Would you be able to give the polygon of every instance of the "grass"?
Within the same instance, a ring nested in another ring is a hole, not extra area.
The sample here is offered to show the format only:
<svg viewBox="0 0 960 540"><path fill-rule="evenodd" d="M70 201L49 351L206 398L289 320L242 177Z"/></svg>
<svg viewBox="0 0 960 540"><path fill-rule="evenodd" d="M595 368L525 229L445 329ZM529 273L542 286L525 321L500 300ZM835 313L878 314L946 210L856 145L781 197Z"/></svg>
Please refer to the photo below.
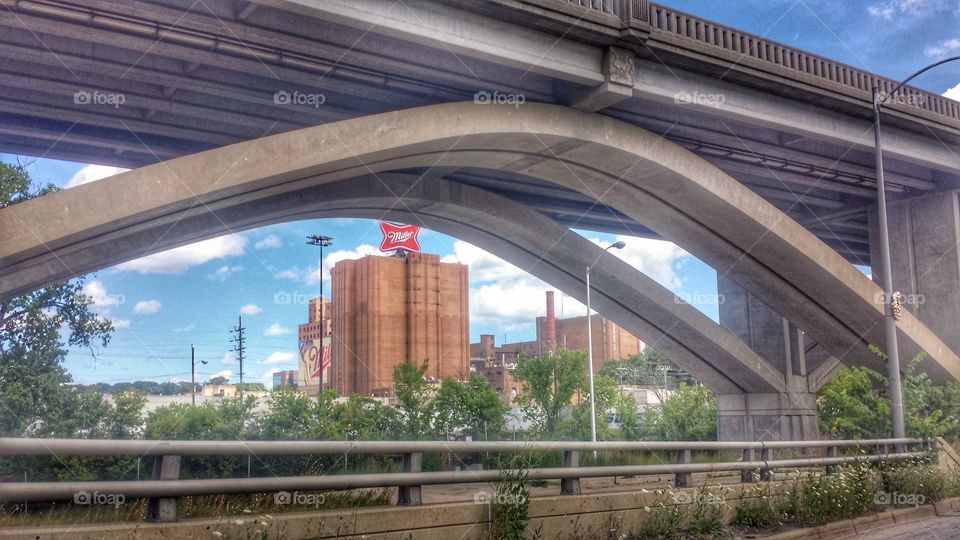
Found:
<svg viewBox="0 0 960 540"><path fill-rule="evenodd" d="M361 490L324 492L314 491L297 492L298 496L293 504L278 504L274 494L243 494L183 497L178 500L178 519L204 518L250 514L271 514L291 512L304 512L390 505L393 494L393 489ZM66 502L0 504L0 528L65 524L143 521L146 514L146 499L127 500L118 505L83 505Z"/></svg>

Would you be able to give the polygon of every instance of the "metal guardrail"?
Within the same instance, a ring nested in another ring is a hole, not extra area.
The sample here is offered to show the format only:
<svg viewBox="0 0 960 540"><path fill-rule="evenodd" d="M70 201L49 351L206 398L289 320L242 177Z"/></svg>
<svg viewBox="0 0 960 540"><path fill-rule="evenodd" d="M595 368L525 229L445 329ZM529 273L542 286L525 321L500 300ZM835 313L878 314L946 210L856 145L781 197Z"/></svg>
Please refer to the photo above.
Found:
<svg viewBox="0 0 960 540"><path fill-rule="evenodd" d="M839 85L862 93L865 101L872 102L872 87L878 87L882 93L889 93L897 86L898 82L806 51L664 6L650 3L646 0L559 0L567 4L579 6L599 13L618 17L627 24L634 21L642 25L648 25L653 31L692 40L724 52L732 53L782 68L786 73L799 74ZM936 94L912 87L905 87L896 102L960 121L960 102Z"/></svg>
<svg viewBox="0 0 960 540"><path fill-rule="evenodd" d="M635 475L672 474L676 487L691 487L693 473L740 471L743 482L769 479L772 470L787 468L825 467L828 474L841 464L855 462L900 461L924 456L931 447L932 441L920 439L901 439L735 442L589 442L569 441L547 442L481 441L476 442L402 441L187 441L30 439L0 438L0 456L154 456L153 480L143 481L70 482L8 482L0 484L0 501L45 501L69 499L79 492L122 494L127 498L148 498L148 521L176 521L176 498L184 496L303 490L338 490L380 487L397 487L399 505L422 505L421 486L426 485L497 482L502 470L421 472L422 454L501 452L506 453L541 452L563 452L563 467L527 469L529 479L561 480L561 494L579 494L581 478ZM313 454L341 455L350 454L403 455L401 472L258 478L179 480L181 456L221 455L226 456L302 455ZM652 465L580 466L580 453L593 451L672 452L674 462ZM743 456L737 461L692 463L693 451L735 451ZM827 457L774 459L774 450L827 448ZM840 456L838 450L851 447L876 449L874 454Z"/></svg>

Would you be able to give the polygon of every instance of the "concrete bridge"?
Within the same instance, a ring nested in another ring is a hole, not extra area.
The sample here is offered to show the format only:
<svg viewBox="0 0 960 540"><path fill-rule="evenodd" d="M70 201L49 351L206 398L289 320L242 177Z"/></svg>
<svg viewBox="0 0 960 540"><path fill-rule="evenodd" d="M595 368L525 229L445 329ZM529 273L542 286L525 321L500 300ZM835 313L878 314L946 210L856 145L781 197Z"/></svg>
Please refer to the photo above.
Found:
<svg viewBox="0 0 960 540"><path fill-rule="evenodd" d="M99 1L84 7L43 1L11 2L0 18L1 57L0 150L140 168L122 175L0 211L0 228L18 233L0 238L0 297L202 238L287 219L327 215L388 215L452 233L523 265L560 288L575 292L588 251L566 226L672 240L717 269L724 298L719 328L642 276L608 259L597 278L600 311L656 344L717 391L723 439L800 438L816 435L813 393L841 362L882 366L865 346L883 343L881 291L850 264L871 264L874 192L870 88L892 88L889 80L743 32L641 1L597 3L590 7L560 0L411 2L399 6L377 1L210 2L203 10L186 10L179 4ZM960 379L960 257L957 252L959 159L950 147L960 141L960 103L913 89L885 120L897 289L926 299L899 323L906 353L928 351L927 371L939 378ZM535 221L549 245L523 233ZM338 204L310 203L324 197ZM498 217L496 208L516 208Z"/></svg>

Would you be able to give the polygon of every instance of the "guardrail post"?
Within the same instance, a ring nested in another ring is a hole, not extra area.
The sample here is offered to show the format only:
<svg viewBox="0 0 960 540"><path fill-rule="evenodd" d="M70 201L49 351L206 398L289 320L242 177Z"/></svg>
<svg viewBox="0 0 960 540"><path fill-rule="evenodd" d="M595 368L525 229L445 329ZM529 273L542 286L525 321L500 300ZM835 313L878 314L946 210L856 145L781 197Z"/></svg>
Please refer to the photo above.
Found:
<svg viewBox="0 0 960 540"><path fill-rule="evenodd" d="M838 447L832 446L827 448L827 458L834 458L838 456ZM826 474L830 475L836 473L837 469L837 465L826 465Z"/></svg>
<svg viewBox="0 0 960 540"><path fill-rule="evenodd" d="M745 469L741 471L741 481L745 483L751 483L755 481L754 472L752 469ZM755 453L753 448L743 449L743 454L742 461L746 463L754 461Z"/></svg>
<svg viewBox="0 0 960 540"><path fill-rule="evenodd" d="M581 494L580 478L563 478L561 481L561 495L577 495ZM580 451L564 451L563 456L563 467L568 468L579 467L580 463L579 459L580 455Z"/></svg>
<svg viewBox="0 0 960 540"><path fill-rule="evenodd" d="M767 463L772 460L772 448L763 448L761 451L761 459L764 463L761 469L760 474L760 481L769 481L771 477L771 470L767 467Z"/></svg>
<svg viewBox="0 0 960 540"><path fill-rule="evenodd" d="M411 486L400 486L398 490L398 505L404 505L415 506L422 505L422 486L417 485ZM403 454L402 468L402 472L407 473L414 473L421 472L422 468L422 453L416 452Z"/></svg>
<svg viewBox="0 0 960 540"><path fill-rule="evenodd" d="M177 521L177 497L150 497L147 503L147 521L166 523ZM175 455L154 456L152 480L179 480L181 456Z"/></svg>
<svg viewBox="0 0 960 540"><path fill-rule="evenodd" d="M675 472L675 487L688 487L692 486L692 474L688 472ZM684 464L688 464L692 462L692 452L688 449L684 449L677 452L677 456L676 463L681 465Z"/></svg>

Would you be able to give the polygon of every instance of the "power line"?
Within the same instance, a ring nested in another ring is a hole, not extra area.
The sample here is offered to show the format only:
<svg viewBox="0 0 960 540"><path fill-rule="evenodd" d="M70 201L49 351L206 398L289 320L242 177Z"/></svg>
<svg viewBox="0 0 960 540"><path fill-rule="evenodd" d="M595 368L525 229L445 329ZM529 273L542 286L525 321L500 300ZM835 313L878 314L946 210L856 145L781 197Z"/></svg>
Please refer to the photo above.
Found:
<svg viewBox="0 0 960 540"><path fill-rule="evenodd" d="M243 400L243 377L244 373L243 368L243 364L245 347L244 345L245 339L244 330L242 322L242 316L238 316L238 325L233 329L234 335L233 341L235 345L233 350L238 353L239 369L239 396L242 403Z"/></svg>

